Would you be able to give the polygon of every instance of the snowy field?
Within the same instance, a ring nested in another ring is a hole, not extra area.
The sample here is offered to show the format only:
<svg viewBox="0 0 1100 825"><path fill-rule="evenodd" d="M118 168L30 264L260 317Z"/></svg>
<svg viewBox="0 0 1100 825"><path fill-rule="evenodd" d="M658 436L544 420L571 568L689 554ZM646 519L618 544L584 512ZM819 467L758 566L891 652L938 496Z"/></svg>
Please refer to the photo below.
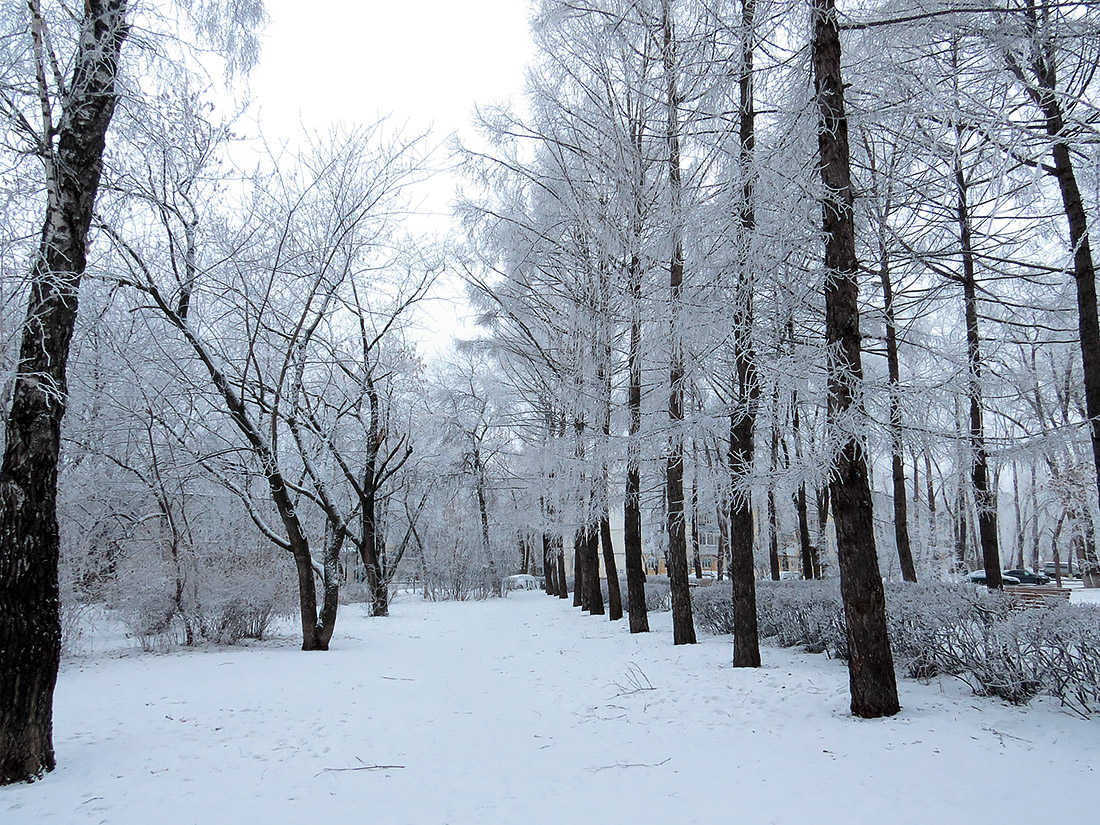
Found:
<svg viewBox="0 0 1100 825"><path fill-rule="evenodd" d="M696 647L673 647L669 613L650 616L655 633L639 636L535 591L488 602L428 604L410 597L396 601L390 619L368 619L359 605L343 608L333 652L302 654L289 637L244 647L154 654L114 650L65 661L57 689L55 731L59 768L39 784L0 789L0 824L115 823L119 825L349 823L426 825L520 823L810 823L814 825L1095 822L1096 767L1100 766L1100 720L1083 720L1044 702L1023 709L975 696L960 681L901 682L903 712L890 720L862 721L849 716L846 669L824 657L765 647L762 670L733 670L729 639L704 636Z"/></svg>

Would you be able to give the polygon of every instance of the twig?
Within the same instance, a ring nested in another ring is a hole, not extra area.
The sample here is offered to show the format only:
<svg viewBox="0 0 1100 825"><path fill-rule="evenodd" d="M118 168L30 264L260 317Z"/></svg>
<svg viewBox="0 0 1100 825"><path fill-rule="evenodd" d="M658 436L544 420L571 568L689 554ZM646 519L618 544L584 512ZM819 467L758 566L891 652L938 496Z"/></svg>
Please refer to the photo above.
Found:
<svg viewBox="0 0 1100 825"><path fill-rule="evenodd" d="M321 773L330 772L363 771L379 770L398 769L404 769L405 765L386 765L378 764L372 765L362 764L362 760L357 757L356 758L361 764L357 766L326 768L314 776L320 776Z"/></svg>
<svg viewBox="0 0 1100 825"><path fill-rule="evenodd" d="M618 768L649 767L657 767L662 766L671 761L671 756L662 761L657 763L618 763L610 765L600 766L590 769L594 772L597 772L609 769Z"/></svg>
<svg viewBox="0 0 1100 825"><path fill-rule="evenodd" d="M622 683L616 682L612 683L621 691L615 696L623 696L630 695L641 692L656 690L646 675L636 663L631 662Z"/></svg>

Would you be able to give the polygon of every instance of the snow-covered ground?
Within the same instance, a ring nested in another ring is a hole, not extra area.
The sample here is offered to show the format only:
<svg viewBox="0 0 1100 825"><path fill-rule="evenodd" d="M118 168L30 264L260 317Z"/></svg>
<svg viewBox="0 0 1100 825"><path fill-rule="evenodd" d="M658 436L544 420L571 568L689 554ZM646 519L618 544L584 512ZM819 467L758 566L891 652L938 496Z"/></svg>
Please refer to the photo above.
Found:
<svg viewBox="0 0 1100 825"><path fill-rule="evenodd" d="M1099 816L1093 800L1100 760L1100 720L1082 720L1046 703L1020 708L974 696L958 681L901 682L903 713L888 720L863 721L849 716L846 669L825 657L766 647L760 670L733 670L729 638L703 637L697 646L673 647L668 613L650 616L655 633L631 637L625 625L586 615L538 592L516 592L504 601L428 604L409 597L397 602L389 619L368 619L357 605L342 610L333 652L302 654L289 637L247 647L152 654L98 654L65 662L57 689L55 731L59 768L40 783L0 789L0 823L270 825L311 822L427 825L521 823L811 823L815 825L1092 822Z"/></svg>

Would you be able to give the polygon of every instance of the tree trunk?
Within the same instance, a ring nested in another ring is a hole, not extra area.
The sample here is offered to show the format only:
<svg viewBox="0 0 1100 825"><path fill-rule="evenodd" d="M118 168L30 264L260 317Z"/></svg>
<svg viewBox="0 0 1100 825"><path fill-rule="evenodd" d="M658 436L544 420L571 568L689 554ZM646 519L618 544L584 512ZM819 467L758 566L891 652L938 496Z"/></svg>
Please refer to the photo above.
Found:
<svg viewBox="0 0 1100 825"><path fill-rule="evenodd" d="M553 555L553 549L552 538L549 533L542 533L543 555L544 591L551 596L557 596L559 592L556 577L556 567Z"/></svg>
<svg viewBox="0 0 1100 825"><path fill-rule="evenodd" d="M767 516L769 531L769 573L772 581L781 581L781 569L778 548L778 525L775 501L774 490L770 488L767 493Z"/></svg>
<svg viewBox="0 0 1100 825"><path fill-rule="evenodd" d="M965 492L962 486L962 480L960 477L960 487L957 502L956 533L956 565L959 570L967 569L966 559L968 544L968 521L966 511L966 501Z"/></svg>
<svg viewBox="0 0 1100 825"><path fill-rule="evenodd" d="M703 576L702 570L698 514L698 459L696 446L693 439L692 451L693 455L693 471L691 493L691 534L692 560L696 579L701 580Z"/></svg>
<svg viewBox="0 0 1100 825"><path fill-rule="evenodd" d="M1038 573L1041 569L1040 543L1041 535L1039 527L1039 516L1038 493L1036 482L1036 472L1035 463L1032 462L1030 472L1030 485L1029 496L1031 500L1032 542L1031 554L1032 564L1032 569Z"/></svg>
<svg viewBox="0 0 1100 825"><path fill-rule="evenodd" d="M558 597L562 599L568 599L569 596L566 575L566 571L564 555L564 540L560 535L556 535L554 543L557 568Z"/></svg>
<svg viewBox="0 0 1100 825"><path fill-rule="evenodd" d="M929 513L929 544L933 547L938 546L937 510L930 454L926 447L923 454L925 469L926 496Z"/></svg>
<svg viewBox="0 0 1100 825"><path fill-rule="evenodd" d="M58 572L59 543L56 510L57 476L61 423L67 404L66 366L76 318L79 286L86 264L87 238L101 175L107 133L117 99L115 83L122 44L128 32L125 0L85 0L80 36L54 145L42 147L46 170L46 210L38 251L32 267L30 294L10 408L7 412L5 450L0 475L0 785L31 780L56 767L52 739L52 703L60 656L60 629ZM31 26L40 56L44 34L39 21Z"/></svg>
<svg viewBox="0 0 1100 825"><path fill-rule="evenodd" d="M817 540L815 566L819 578L822 574L822 564L821 559L827 549L827 530L831 504L828 482L815 490L815 498L817 514Z"/></svg>
<svg viewBox="0 0 1100 825"><path fill-rule="evenodd" d="M662 1L663 61L666 83L667 129L666 133L671 204L671 255L669 274L671 319L670 324L669 404L670 440L666 462L666 487L668 503L667 525L669 542L667 567L671 594L674 644L695 644L696 637L692 616L688 578L683 479L684 471L684 388L685 374L682 329L682 288L684 269L684 255L682 239L682 205L678 108L679 102L675 73L677 69L674 45L671 0Z"/></svg>
<svg viewBox="0 0 1100 825"><path fill-rule="evenodd" d="M726 510L721 500L716 507L716 520L719 528L718 541L717 568L717 580L722 581L724 577L726 561L729 551L729 534L728 521L726 515Z"/></svg>
<svg viewBox="0 0 1100 825"><path fill-rule="evenodd" d="M810 536L808 505L805 479L803 477L793 497L798 522L801 562L804 579L819 578L816 555ZM800 414L797 390L793 390L791 394L792 420L792 434L795 446L795 454L800 467L802 462ZM793 349L793 321L788 327Z"/></svg>
<svg viewBox="0 0 1100 825"><path fill-rule="evenodd" d="M600 522L600 539L602 547L604 566L608 588L608 613L610 622L623 619L623 608L609 519L605 513Z"/></svg>
<svg viewBox="0 0 1100 825"><path fill-rule="evenodd" d="M583 535L581 529L577 529L574 533L574 596L573 607L580 607L584 610L588 609L587 599L588 595L588 590L585 580L586 566L584 562L582 550L583 542Z"/></svg>
<svg viewBox="0 0 1100 825"><path fill-rule="evenodd" d="M1073 255L1073 272L1077 295L1079 332L1085 391L1086 412L1088 417L1098 493L1100 493L1100 319L1098 315L1095 270L1090 241L1087 210L1077 182L1063 108L1063 97L1059 94L1056 52L1052 43L1040 42L1041 35L1037 27L1039 19L1031 5L1031 14L1028 19L1034 44L1031 55L1034 84L1025 84L1041 112L1047 136L1052 139L1053 175L1058 183L1069 233L1069 242ZM1042 3L1042 15L1047 14L1046 3Z"/></svg>
<svg viewBox="0 0 1100 825"><path fill-rule="evenodd" d="M968 198L968 184L960 161L956 159L955 173L957 209L963 270L962 278L964 291L966 337L967 341L969 416L969 441L971 452L971 476L978 518L978 532L987 586L991 589L1003 588L999 550L995 491L989 480L988 459L984 435L981 386L982 369L976 291L976 274L971 232Z"/></svg>
<svg viewBox="0 0 1100 825"><path fill-rule="evenodd" d="M362 503L360 552L366 573L371 602L371 615L375 617L385 617L389 616L388 605L388 585L383 564L380 544L383 539L377 524L377 505L372 474L365 479Z"/></svg>
<svg viewBox="0 0 1100 825"><path fill-rule="evenodd" d="M888 262L888 254L884 237L880 237L880 276L884 297L887 358L889 379L889 423L891 446L895 543L903 579L908 582L917 582L917 577L910 544L905 478L900 395L900 368L893 292Z"/></svg>
<svg viewBox="0 0 1100 825"><path fill-rule="evenodd" d="M640 441L641 419L642 343L641 309L643 268L641 256L644 208L645 176L643 145L644 125L641 117L632 113L630 124L633 156L636 167L635 189L632 194L633 210L631 232L632 247L628 273L628 289L630 300L630 337L629 342L627 403L628 413L627 468L624 501L624 549L628 595L630 633L649 632L645 594L646 571L643 559L640 505Z"/></svg>
<svg viewBox="0 0 1100 825"><path fill-rule="evenodd" d="M327 650L334 632L339 604L340 576L340 554L347 533L342 529L336 527L327 538L323 554L323 563L322 602L317 621L317 645L319 649Z"/></svg>
<svg viewBox="0 0 1100 825"><path fill-rule="evenodd" d="M487 497L486 492L488 486L478 444L475 442L472 450L477 499L479 512L483 550L486 560L486 566L489 579L489 587L492 595L498 596L502 594L503 582L497 569L490 542Z"/></svg>
<svg viewBox="0 0 1100 825"><path fill-rule="evenodd" d="M834 0L812 0L813 38L811 58L820 117L818 135L823 192L822 214L825 239L825 271L826 343L830 354L828 368L828 422L838 447L830 483L850 658L849 669L852 714L867 718L893 715L900 710L892 654L887 633L884 592L875 549L872 505L865 453L849 420L859 407L858 394L862 380L853 202L850 174L848 134L841 71L841 48Z"/></svg>
<svg viewBox="0 0 1100 825"><path fill-rule="evenodd" d="M587 608L591 615L604 615L605 611L600 578L599 574L600 532L598 523L585 526L583 549L586 567L585 578L585 584L588 589Z"/></svg>
<svg viewBox="0 0 1100 825"><path fill-rule="evenodd" d="M384 437L383 429L380 422L381 404L370 370L366 369L368 409L370 414L370 422L367 429L367 447L360 486L361 526L359 548L367 578L371 602L371 615L375 617L385 617L389 615L388 583L384 560L384 537L378 523L377 492L379 485L378 458ZM364 352L364 367L366 364L366 356Z"/></svg>
<svg viewBox="0 0 1100 825"><path fill-rule="evenodd" d="M624 535L625 561L627 578L629 623L631 633L649 632L649 627L645 593L646 574L642 556L639 496L640 492L640 473L636 454L633 459L628 458L627 481L627 493L624 505ZM633 429L635 411L632 406L631 413ZM632 383L630 390L632 397L635 389Z"/></svg>
<svg viewBox="0 0 1100 825"><path fill-rule="evenodd" d="M731 580L734 621L733 667L759 667L761 663L755 588L754 533L751 490L748 480L752 473L755 449L755 431L760 391L753 341L753 279L749 271L749 243L756 225L754 187L755 115L753 77L755 0L742 0L742 57L739 75L740 110L739 115L740 163L743 182L739 221L744 245L739 266L734 324L734 354L737 378L732 383L738 395L730 413L729 469L731 484L730 513L728 525L730 545L729 576Z"/></svg>
<svg viewBox="0 0 1100 825"><path fill-rule="evenodd" d="M639 305L641 300L641 262L639 252L634 252L631 259L629 274L629 288L632 301L630 343L628 358L628 384L627 401L629 416L626 483L624 501L624 547L628 594L628 605L630 633L649 632L645 593L646 576L642 553L640 499L640 449L641 401L641 326Z"/></svg>
<svg viewBox="0 0 1100 825"><path fill-rule="evenodd" d="M1014 567L1021 569L1025 567L1025 554L1024 550L1025 538L1024 522L1019 483L1019 475L1018 462L1014 459L1012 463L1013 499L1015 525L1014 538L1015 542L1014 551Z"/></svg>
<svg viewBox="0 0 1100 825"><path fill-rule="evenodd" d="M769 564L770 578L774 581L781 581L781 570L778 547L779 541L778 520L775 499L775 480L777 468L778 438L778 389L774 400L770 440L769 476L766 501L767 507L767 517L769 532Z"/></svg>

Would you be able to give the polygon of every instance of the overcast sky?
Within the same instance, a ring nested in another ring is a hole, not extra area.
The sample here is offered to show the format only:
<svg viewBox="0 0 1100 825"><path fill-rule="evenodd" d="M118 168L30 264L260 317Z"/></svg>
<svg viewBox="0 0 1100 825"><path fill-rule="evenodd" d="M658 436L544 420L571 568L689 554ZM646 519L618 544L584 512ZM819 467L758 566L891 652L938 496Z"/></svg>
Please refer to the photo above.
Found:
<svg viewBox="0 0 1100 825"><path fill-rule="evenodd" d="M363 0L265 0L272 20L264 35L260 64L249 82L262 128L269 138L296 138L303 124L313 131L335 123L367 123L384 114L417 130L432 125L440 140L452 131L468 127L475 105L521 98L526 64L531 48L527 25L529 0L396 0L392 2Z"/></svg>
<svg viewBox="0 0 1100 825"><path fill-rule="evenodd" d="M371 123L383 114L416 130L431 126L438 143L452 132L468 130L475 105L521 99L525 68L531 49L528 27L529 0L365 0L265 0L271 19L264 35L260 63L249 81L255 116L269 143L298 142L304 125L309 131L324 131L333 124ZM430 308L437 328L456 329L465 310L464 302L441 300ZM442 176L425 196L424 209L447 212L453 192L454 180ZM460 288L453 283L441 286L444 298L455 298ZM437 350L443 340L437 334L427 348Z"/></svg>

